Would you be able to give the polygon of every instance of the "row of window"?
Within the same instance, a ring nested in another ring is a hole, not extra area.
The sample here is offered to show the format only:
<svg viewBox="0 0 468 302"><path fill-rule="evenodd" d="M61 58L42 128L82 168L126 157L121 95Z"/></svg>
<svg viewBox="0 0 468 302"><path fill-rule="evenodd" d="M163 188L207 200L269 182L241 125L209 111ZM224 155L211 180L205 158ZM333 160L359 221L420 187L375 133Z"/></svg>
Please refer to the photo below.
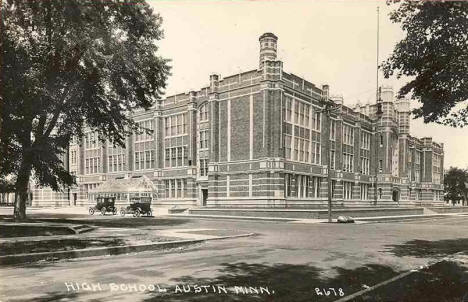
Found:
<svg viewBox="0 0 468 302"><path fill-rule="evenodd" d="M150 141L154 140L154 133L153 135L154 127L154 120L150 119L152 120L141 121L136 123L139 130L138 132L135 132L135 142Z"/></svg>
<svg viewBox="0 0 468 302"><path fill-rule="evenodd" d="M187 166L188 164L188 155L187 146L179 146L177 147L166 148L165 151L165 167L180 167Z"/></svg>
<svg viewBox="0 0 468 302"><path fill-rule="evenodd" d="M137 151L133 154L135 155L134 159L135 165L135 171L149 169L154 169L155 165L155 150L146 150L144 151Z"/></svg>
<svg viewBox="0 0 468 302"><path fill-rule="evenodd" d="M371 134L367 132L361 131L360 136L361 134L361 143L360 145L361 149L370 150L370 148Z"/></svg>
<svg viewBox="0 0 468 302"><path fill-rule="evenodd" d="M318 198L320 195L321 182L323 178L312 176L293 174L285 174L285 185L284 190L286 197L309 198ZM369 193L371 186L370 184L359 184L359 192L358 196L354 196L353 192L355 184L352 182L343 181L343 199L350 200L354 198L358 198L362 200L369 200ZM332 196L335 196L336 189L336 181L332 179Z"/></svg>
<svg viewBox="0 0 468 302"><path fill-rule="evenodd" d="M108 171L112 173L113 172L127 171L126 170L126 158L125 154L115 154L117 155L112 155L108 156Z"/></svg>
<svg viewBox="0 0 468 302"><path fill-rule="evenodd" d="M100 157L95 157L91 158L86 158L85 161L85 174L94 174L99 173L100 161Z"/></svg>
<svg viewBox="0 0 468 302"><path fill-rule="evenodd" d="M320 195L321 178L319 177L303 175L295 174L285 174L285 183L284 192L286 197L309 198L318 198Z"/></svg>
<svg viewBox="0 0 468 302"><path fill-rule="evenodd" d="M185 179L168 179L164 181L165 185L165 194L166 198L184 198L185 196L185 192L187 185L187 180Z"/></svg>
<svg viewBox="0 0 468 302"><path fill-rule="evenodd" d="M165 118L165 137L169 137L174 136L183 135L188 133L188 117L187 113L180 113L182 114L178 114L170 116Z"/></svg>
<svg viewBox="0 0 468 302"><path fill-rule="evenodd" d="M98 139L98 134L95 132L89 132L84 134L84 149L86 150L97 149L99 148Z"/></svg>
<svg viewBox="0 0 468 302"><path fill-rule="evenodd" d="M321 131L321 113L315 110L311 105L301 102L290 97L286 96L283 104L283 108L284 120L293 124L309 128L310 126L310 122L312 123L312 130ZM310 117L313 119L310 121Z"/></svg>

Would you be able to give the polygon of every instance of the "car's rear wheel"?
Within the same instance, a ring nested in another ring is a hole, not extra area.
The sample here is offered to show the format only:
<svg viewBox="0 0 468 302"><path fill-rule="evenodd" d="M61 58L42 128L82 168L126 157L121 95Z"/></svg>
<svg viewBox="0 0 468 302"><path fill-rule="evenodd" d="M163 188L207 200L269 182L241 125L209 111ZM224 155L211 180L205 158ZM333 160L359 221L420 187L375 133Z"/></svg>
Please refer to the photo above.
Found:
<svg viewBox="0 0 468 302"><path fill-rule="evenodd" d="M105 215L106 211L106 207L102 207L101 210L101 214L104 215Z"/></svg>
<svg viewBox="0 0 468 302"><path fill-rule="evenodd" d="M120 214L122 217L125 216L126 212L124 208L123 207L120 211Z"/></svg>
<svg viewBox="0 0 468 302"><path fill-rule="evenodd" d="M139 209L136 209L134 213L135 218L136 217L140 217L141 213Z"/></svg>
<svg viewBox="0 0 468 302"><path fill-rule="evenodd" d="M114 207L113 210L113 215L117 215L118 211L116 207Z"/></svg>
<svg viewBox="0 0 468 302"><path fill-rule="evenodd" d="M95 210L93 209L95 208L90 207L89 209L89 213L90 215L94 215Z"/></svg>
<svg viewBox="0 0 468 302"><path fill-rule="evenodd" d="M147 216L150 217L152 216L152 210L150 210L147 212Z"/></svg>

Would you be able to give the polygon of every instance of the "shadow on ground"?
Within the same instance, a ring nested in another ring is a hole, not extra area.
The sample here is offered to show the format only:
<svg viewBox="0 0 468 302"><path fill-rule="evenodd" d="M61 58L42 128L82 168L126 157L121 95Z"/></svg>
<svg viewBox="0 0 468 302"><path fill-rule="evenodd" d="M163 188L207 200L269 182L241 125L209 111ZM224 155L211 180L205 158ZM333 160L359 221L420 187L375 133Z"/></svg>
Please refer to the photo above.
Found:
<svg viewBox="0 0 468 302"><path fill-rule="evenodd" d="M271 266L262 264L237 263L235 264L223 264L223 268L219 270L220 276L212 279L189 276L171 280L173 284L167 287L168 293L158 293L154 292L144 301L334 301L340 298L340 287L344 295L348 295L399 274L390 267L377 264L371 264L354 269L334 268L337 274L333 277L325 277L319 268L307 265L276 264ZM188 290L190 285L190 292L182 293L176 291L176 283L183 290ZM228 293L219 290L218 285L225 287ZM198 285L201 290L197 294L197 289L193 285ZM322 295L317 294L316 288L318 288ZM335 288L336 295L330 289ZM201 286L207 286L205 291ZM254 291L248 287L255 287ZM328 297L324 290L329 292Z"/></svg>
<svg viewBox="0 0 468 302"><path fill-rule="evenodd" d="M83 224L104 227L113 227L117 228L121 227L142 228L157 226L175 226L184 224L190 221L188 219L170 218L162 218L142 217L138 218L130 217L122 217L112 216L108 218L99 216L95 218L80 219L54 218L43 218L35 220L36 221L56 223Z"/></svg>
<svg viewBox="0 0 468 302"><path fill-rule="evenodd" d="M403 244L393 245L387 245L387 250L384 251L394 254L399 257L406 256L411 256L420 258L433 257L442 257L463 251L468 251L468 238L458 238L460 239L439 240L435 241L421 240L412 240L407 242Z"/></svg>
<svg viewBox="0 0 468 302"><path fill-rule="evenodd" d="M392 301L411 302L415 301L436 302L463 302L468 301L468 264L447 261L443 261L434 265L419 272L414 273L403 279L398 282L393 282L375 290L355 301Z"/></svg>

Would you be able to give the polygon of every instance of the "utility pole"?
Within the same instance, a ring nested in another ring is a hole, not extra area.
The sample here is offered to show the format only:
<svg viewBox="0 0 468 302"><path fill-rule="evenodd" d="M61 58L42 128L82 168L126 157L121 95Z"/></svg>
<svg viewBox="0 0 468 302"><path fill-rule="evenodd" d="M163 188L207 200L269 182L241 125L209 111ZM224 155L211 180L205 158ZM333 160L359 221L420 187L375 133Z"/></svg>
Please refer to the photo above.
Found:
<svg viewBox="0 0 468 302"><path fill-rule="evenodd" d="M374 145L375 151L375 168L374 195L374 205L377 205L378 195L377 197L378 192L377 185L378 187L378 183L379 161L379 152L378 152L380 144L379 142L378 127L378 123L383 114L381 100L380 96L381 94L381 90L379 87L377 94L376 114L375 125L375 147Z"/></svg>
<svg viewBox="0 0 468 302"><path fill-rule="evenodd" d="M378 187L377 189L378 181L379 160L378 155L379 143L378 126L378 122L382 116L383 112L382 113L381 94L381 90L379 87L379 5L377 8L377 22L376 57L376 108L375 131L375 170L374 193L374 205L377 205L378 195Z"/></svg>
<svg viewBox="0 0 468 302"><path fill-rule="evenodd" d="M379 6L377 6L377 30L376 49L376 99L378 102L379 98Z"/></svg>
<svg viewBox="0 0 468 302"><path fill-rule="evenodd" d="M327 90L323 89L321 90L325 90L322 99L323 108L319 112L323 113L326 118L327 131L326 131L324 148L327 153L326 157L327 161L327 182L328 216L328 222L331 223L332 221L332 190L331 167L330 144L331 122L331 114L337 112L339 108L333 101L329 100L328 93L328 86Z"/></svg>

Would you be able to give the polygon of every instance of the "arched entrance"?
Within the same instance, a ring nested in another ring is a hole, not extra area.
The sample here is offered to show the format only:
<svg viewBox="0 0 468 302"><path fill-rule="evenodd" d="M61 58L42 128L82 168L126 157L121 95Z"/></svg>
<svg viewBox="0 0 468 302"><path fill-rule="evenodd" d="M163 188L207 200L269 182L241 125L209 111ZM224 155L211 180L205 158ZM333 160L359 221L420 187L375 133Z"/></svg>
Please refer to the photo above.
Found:
<svg viewBox="0 0 468 302"><path fill-rule="evenodd" d="M392 200L395 202L399 203L400 195L400 190L397 188L393 188L392 195Z"/></svg>

